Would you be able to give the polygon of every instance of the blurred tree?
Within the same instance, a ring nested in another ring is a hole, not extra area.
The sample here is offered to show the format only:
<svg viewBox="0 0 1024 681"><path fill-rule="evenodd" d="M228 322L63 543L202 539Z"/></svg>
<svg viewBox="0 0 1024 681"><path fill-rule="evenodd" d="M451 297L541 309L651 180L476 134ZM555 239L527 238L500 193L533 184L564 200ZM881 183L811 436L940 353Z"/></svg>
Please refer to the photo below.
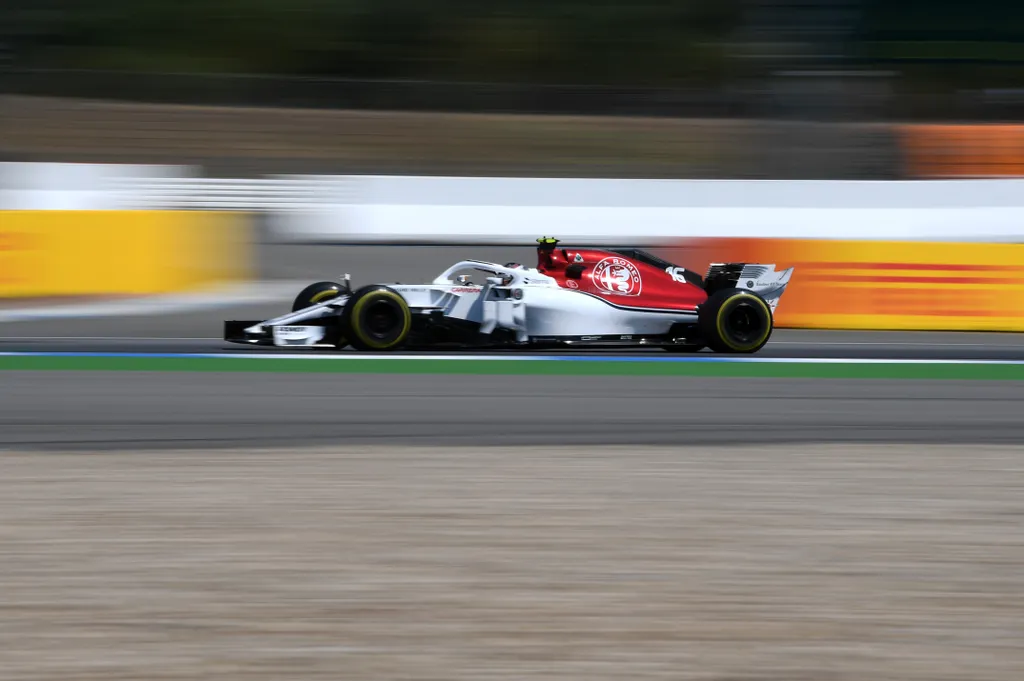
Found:
<svg viewBox="0 0 1024 681"><path fill-rule="evenodd" d="M999 0L679 0L89 0L3 0L0 4L0 41L20 65L62 68L91 68L133 71L258 73L363 78L673 86L699 86L724 83L737 74L854 64L892 66L927 87L938 85L1014 85L1020 78L1017 64L1024 60L1024 3Z"/></svg>
<svg viewBox="0 0 1024 681"><path fill-rule="evenodd" d="M1021 65L1024 61L1024 3L1004 0L863 0L864 6L857 28L857 53L862 62L893 68L900 73L901 86L906 92L937 93L994 88L1019 88L1024 86Z"/></svg>
<svg viewBox="0 0 1024 681"><path fill-rule="evenodd" d="M32 49L32 62L37 66L172 71L209 71L327 75L348 77L477 79L531 82L632 83L668 84L717 78L729 59L724 42L740 20L740 0L429 0L130 0L61 1L63 10Z"/></svg>

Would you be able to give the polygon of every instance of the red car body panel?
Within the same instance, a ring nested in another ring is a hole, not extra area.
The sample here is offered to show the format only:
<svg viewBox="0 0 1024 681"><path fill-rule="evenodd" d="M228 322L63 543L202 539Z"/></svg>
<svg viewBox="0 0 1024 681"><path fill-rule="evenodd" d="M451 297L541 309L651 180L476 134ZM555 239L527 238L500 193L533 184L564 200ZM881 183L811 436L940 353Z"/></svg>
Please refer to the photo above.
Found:
<svg viewBox="0 0 1024 681"><path fill-rule="evenodd" d="M680 267L637 249L609 250L584 249L538 248L538 270L543 274L553 277L561 287L572 289L598 297L614 305L621 307L692 312L708 298L699 276Z"/></svg>

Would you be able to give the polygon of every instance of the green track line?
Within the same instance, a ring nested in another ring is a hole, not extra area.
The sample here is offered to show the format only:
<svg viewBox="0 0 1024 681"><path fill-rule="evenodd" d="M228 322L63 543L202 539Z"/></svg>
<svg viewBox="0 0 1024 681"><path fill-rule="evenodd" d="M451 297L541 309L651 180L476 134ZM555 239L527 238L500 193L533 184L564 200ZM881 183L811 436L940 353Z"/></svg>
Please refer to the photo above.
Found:
<svg viewBox="0 0 1024 681"><path fill-rule="evenodd" d="M459 359L403 359L373 358L339 361L282 358L192 357L94 357L88 356L68 357L0 355L0 371L117 371L375 374L442 374L570 376L681 376L714 377L908 379L1024 380L1024 364L916 363L820 363L792 361L758 363L738 362L703 362L583 361Z"/></svg>

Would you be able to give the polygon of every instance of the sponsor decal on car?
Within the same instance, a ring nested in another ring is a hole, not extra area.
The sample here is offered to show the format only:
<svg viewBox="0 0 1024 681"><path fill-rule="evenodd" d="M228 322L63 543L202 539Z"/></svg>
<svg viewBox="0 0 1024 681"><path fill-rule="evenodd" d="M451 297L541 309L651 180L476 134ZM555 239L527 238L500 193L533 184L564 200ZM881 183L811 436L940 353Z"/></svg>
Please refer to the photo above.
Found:
<svg viewBox="0 0 1024 681"><path fill-rule="evenodd" d="M602 292L620 295L634 296L639 295L642 289L642 281L640 273L636 266L629 260L617 257L611 257L601 260L595 267L593 273L593 280L595 284Z"/></svg>
<svg viewBox="0 0 1024 681"><path fill-rule="evenodd" d="M326 331L325 327L312 325L308 326L273 326L272 328L274 341L275 345L310 345L315 344L322 340L326 335Z"/></svg>
<svg viewBox="0 0 1024 681"><path fill-rule="evenodd" d="M685 275L686 270L682 267L677 267L669 266L665 270L676 283L687 283Z"/></svg>

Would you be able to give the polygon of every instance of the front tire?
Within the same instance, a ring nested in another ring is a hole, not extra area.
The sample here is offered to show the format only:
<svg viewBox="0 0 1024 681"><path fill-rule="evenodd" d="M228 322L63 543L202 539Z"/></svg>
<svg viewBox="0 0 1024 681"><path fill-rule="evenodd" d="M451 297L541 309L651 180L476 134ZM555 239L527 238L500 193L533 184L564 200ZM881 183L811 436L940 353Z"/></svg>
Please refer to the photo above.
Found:
<svg viewBox="0 0 1024 681"><path fill-rule="evenodd" d="M371 285L356 291L346 305L342 318L342 331L355 349L366 351L390 351L400 348L406 341L412 328L412 314L406 301L396 290L383 285Z"/></svg>
<svg viewBox="0 0 1024 681"><path fill-rule="evenodd" d="M749 354L759 351L768 341L773 331L774 321L770 306L756 293L734 288L720 290L711 295L705 303L701 305L698 315L698 326L702 337L713 351L720 353L730 353Z"/></svg>
<svg viewBox="0 0 1024 681"><path fill-rule="evenodd" d="M301 310L337 297L346 290L339 283L328 281L322 281L311 284L302 290L293 301L292 312ZM333 344L336 349L344 349L349 343L343 332L338 334Z"/></svg>
<svg viewBox="0 0 1024 681"><path fill-rule="evenodd" d="M326 281L322 281L311 284L302 290L296 297L293 302L292 309L293 312L303 309L336 297L342 293L343 289L341 285L334 282Z"/></svg>

